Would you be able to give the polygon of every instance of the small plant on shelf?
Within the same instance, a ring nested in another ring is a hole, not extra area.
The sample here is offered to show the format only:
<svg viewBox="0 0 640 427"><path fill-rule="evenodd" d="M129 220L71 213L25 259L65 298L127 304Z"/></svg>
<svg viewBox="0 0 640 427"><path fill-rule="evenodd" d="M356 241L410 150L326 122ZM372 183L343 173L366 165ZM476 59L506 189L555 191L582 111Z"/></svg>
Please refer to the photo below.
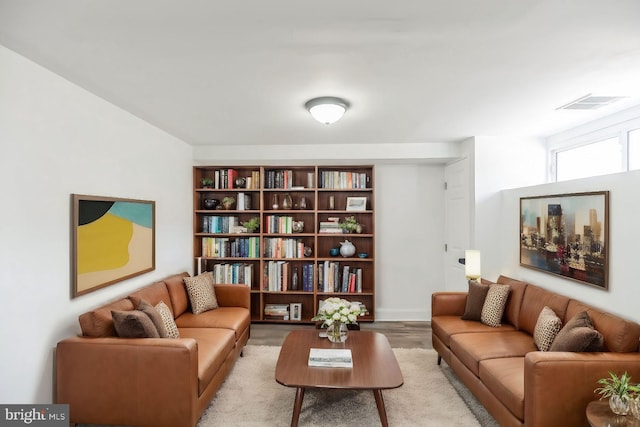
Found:
<svg viewBox="0 0 640 427"><path fill-rule="evenodd" d="M359 225L356 220L354 216L347 216L349 217L345 217L343 222L339 223L340 228L345 232L347 233L351 233L355 232Z"/></svg>
<svg viewBox="0 0 640 427"><path fill-rule="evenodd" d="M231 196L225 196L222 201L222 205L228 210L232 209L233 205L235 202L235 198Z"/></svg>
<svg viewBox="0 0 640 427"><path fill-rule="evenodd" d="M208 187L212 187L214 183L213 179L204 177L206 178L202 178L201 182L203 186L203 187L208 188Z"/></svg>
<svg viewBox="0 0 640 427"><path fill-rule="evenodd" d="M609 377L601 378L596 383L601 386L597 388L593 391L600 395L600 399L609 399L610 408L615 413L619 415L626 415L629 410L629 402L640 389L636 384L631 383L631 376L625 371L622 375L618 376L613 372L609 371Z"/></svg>
<svg viewBox="0 0 640 427"><path fill-rule="evenodd" d="M241 223L243 227L245 227L249 233L252 233L259 228L260 222L259 218L258 217L254 217L249 220Z"/></svg>

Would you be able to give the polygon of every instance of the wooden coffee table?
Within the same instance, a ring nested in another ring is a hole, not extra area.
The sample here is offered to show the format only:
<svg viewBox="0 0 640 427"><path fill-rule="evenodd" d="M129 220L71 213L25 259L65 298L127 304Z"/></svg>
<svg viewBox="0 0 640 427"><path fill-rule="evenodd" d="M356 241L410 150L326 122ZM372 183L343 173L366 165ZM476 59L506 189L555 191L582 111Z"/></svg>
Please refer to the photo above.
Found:
<svg viewBox="0 0 640 427"><path fill-rule="evenodd" d="M388 426L387 416L381 390L400 387L404 382L398 363L386 337L379 333L371 331L350 331L346 343L333 344L326 338L319 337L319 330L293 330L285 339L281 349L276 367L275 380L284 386L297 388L292 417L291 426L297 427L306 388L339 389L369 389L373 391L382 426ZM308 367L309 348L347 348L352 350L353 368Z"/></svg>

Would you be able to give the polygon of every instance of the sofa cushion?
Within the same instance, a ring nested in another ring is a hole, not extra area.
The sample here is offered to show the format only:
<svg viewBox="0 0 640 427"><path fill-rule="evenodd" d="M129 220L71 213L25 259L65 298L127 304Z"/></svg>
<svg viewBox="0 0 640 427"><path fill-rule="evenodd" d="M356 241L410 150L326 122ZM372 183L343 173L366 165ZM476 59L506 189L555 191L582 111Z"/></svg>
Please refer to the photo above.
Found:
<svg viewBox="0 0 640 427"><path fill-rule="evenodd" d="M503 317L508 323L514 325L519 330L519 323L520 311L525 290L528 285L524 282L520 281L501 275L497 280L497 284L509 285L510 291L505 308Z"/></svg>
<svg viewBox="0 0 640 427"><path fill-rule="evenodd" d="M179 330L182 338L192 338L197 341L198 351L197 355L198 359L198 389L200 395L203 392L217 372L223 367L226 359L233 351L235 344L234 334L232 330L220 328L187 328Z"/></svg>
<svg viewBox="0 0 640 427"><path fill-rule="evenodd" d="M503 324L497 328L482 324L482 322L462 320L460 316L434 316L431 320L432 333L439 337L444 344L448 347L450 346L450 339L452 335L463 333L486 332L493 332L512 331L516 329L511 325Z"/></svg>
<svg viewBox="0 0 640 427"><path fill-rule="evenodd" d="M520 420L524 420L524 400L525 396L524 379L524 357L505 357L480 361L479 376L483 383L491 392L502 403Z"/></svg>
<svg viewBox="0 0 640 427"><path fill-rule="evenodd" d="M178 328L176 324L172 313L169 307L161 300L155 307L160 315L165 328L167 333L166 338L178 338L180 337Z"/></svg>
<svg viewBox="0 0 640 427"><path fill-rule="evenodd" d="M464 314L462 316L462 320L471 320L480 321L482 309L490 286L479 283L475 281L469 280L468 283L468 293L466 301Z"/></svg>
<svg viewBox="0 0 640 427"><path fill-rule="evenodd" d="M587 311L591 319L596 330L602 334L604 342L605 351L624 352L637 352L640 335L640 324L630 321L587 305L578 301L571 300L567 309L567 318L571 318L581 311Z"/></svg>
<svg viewBox="0 0 640 427"><path fill-rule="evenodd" d="M192 311L195 314L199 314L206 311L218 308L218 305L215 294L213 276L211 272L206 272L194 277L183 277L191 305Z"/></svg>
<svg viewBox="0 0 640 427"><path fill-rule="evenodd" d="M528 352L537 351L532 335L519 331L506 331L498 333L469 333L452 335L450 341L450 346L451 350L456 356L474 375L478 376L479 372L479 363L484 360L509 357L524 357Z"/></svg>
<svg viewBox="0 0 640 427"><path fill-rule="evenodd" d="M164 279L164 283L165 283L171 299L171 305L167 304L172 310L175 319L187 310L189 302L184 281L184 277L189 277L188 273L184 272L182 273L170 276Z"/></svg>
<svg viewBox="0 0 640 427"><path fill-rule="evenodd" d="M537 347L541 351L548 351L562 327L562 322L549 307L545 306L540 312L534 331L534 341Z"/></svg>
<svg viewBox="0 0 640 427"><path fill-rule="evenodd" d="M118 334L115 329L111 312L112 310L127 311L134 309L133 303L127 297L82 314L79 317L79 322L81 327L82 335L89 337L114 337Z"/></svg>
<svg viewBox="0 0 640 427"><path fill-rule="evenodd" d="M159 281L143 287L131 293L129 297L134 303L135 306L140 299L144 300L154 306L161 300L167 304L171 304L171 299L166 285L163 281Z"/></svg>
<svg viewBox="0 0 640 427"><path fill-rule="evenodd" d="M593 324L587 312L583 311L577 314L570 319L559 332L551 346L550 351L587 352L595 352L604 350L603 336L598 331L594 329Z"/></svg>
<svg viewBox="0 0 640 427"><path fill-rule="evenodd" d="M165 338L168 337L167 329L166 328L162 317L156 308L147 301L137 297L133 296L129 298L134 302L135 309L141 311L147 315L153 323L156 328L158 333L161 338Z"/></svg>
<svg viewBox="0 0 640 427"><path fill-rule="evenodd" d="M235 339L237 340L250 325L251 319L249 310L241 307L219 307L218 309L212 310L196 315L187 311L175 320L178 327L182 332L187 328L222 328L232 330L236 333Z"/></svg>
<svg viewBox="0 0 640 427"><path fill-rule="evenodd" d="M509 291L509 285L500 285L496 284L494 285L490 285L481 313L481 322L489 326L498 327L500 326Z"/></svg>
<svg viewBox="0 0 640 427"><path fill-rule="evenodd" d="M128 338L159 338L160 336L155 326L150 318L143 312L138 310L124 311L119 311L113 310L112 315L115 329L119 337Z"/></svg>
<svg viewBox="0 0 640 427"><path fill-rule="evenodd" d="M564 320L569 298L567 297L531 284L527 284L520 310L520 316L518 325L520 329L532 335L534 334L536 324L540 313L544 306L548 306L562 320Z"/></svg>

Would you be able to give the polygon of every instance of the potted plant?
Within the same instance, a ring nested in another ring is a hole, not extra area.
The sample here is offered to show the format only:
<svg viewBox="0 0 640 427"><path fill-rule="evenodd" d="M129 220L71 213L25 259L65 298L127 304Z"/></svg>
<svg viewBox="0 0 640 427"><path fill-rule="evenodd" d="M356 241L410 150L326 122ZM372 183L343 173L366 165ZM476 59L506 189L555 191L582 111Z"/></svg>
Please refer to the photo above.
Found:
<svg viewBox="0 0 640 427"><path fill-rule="evenodd" d="M232 209L233 205L235 202L235 198L231 196L227 196L223 198L222 203L225 209L229 210Z"/></svg>
<svg viewBox="0 0 640 427"><path fill-rule="evenodd" d="M343 222L339 223L340 228L346 233L351 233L355 232L359 225L356 220L354 216L347 216L349 217L345 217Z"/></svg>
<svg viewBox="0 0 640 427"><path fill-rule="evenodd" d="M201 182L204 188L208 188L213 186L214 182L214 180L210 178L204 177L206 178L202 178Z"/></svg>
<svg viewBox="0 0 640 427"><path fill-rule="evenodd" d="M600 395L600 399L608 398L610 407L613 412L618 415L626 415L629 411L629 402L634 392L638 390L638 386L632 384L630 375L625 371L622 375L618 376L613 372L609 371L609 377L599 379L597 382L600 386L593 391Z"/></svg>
<svg viewBox="0 0 640 427"><path fill-rule="evenodd" d="M260 222L259 218L258 217L254 217L249 220L241 223L243 227L245 227L246 228L248 232L252 233L259 228Z"/></svg>

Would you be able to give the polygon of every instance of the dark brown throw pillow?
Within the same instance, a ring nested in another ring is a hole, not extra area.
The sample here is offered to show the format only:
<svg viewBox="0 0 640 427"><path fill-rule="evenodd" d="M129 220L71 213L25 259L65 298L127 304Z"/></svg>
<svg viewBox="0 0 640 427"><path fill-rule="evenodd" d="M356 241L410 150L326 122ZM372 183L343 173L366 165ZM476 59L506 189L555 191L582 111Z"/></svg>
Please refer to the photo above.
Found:
<svg viewBox="0 0 640 427"><path fill-rule="evenodd" d="M587 311L582 311L569 320L560 331L553 342L549 350L550 351L585 352L593 352L604 351L604 343L603 336L595 329Z"/></svg>
<svg viewBox="0 0 640 427"><path fill-rule="evenodd" d="M470 280L468 283L469 287L466 302L464 314L461 318L464 320L471 320L480 321L482 309L488 292L490 287L487 285L478 283Z"/></svg>
<svg viewBox="0 0 640 427"><path fill-rule="evenodd" d="M161 338L168 338L168 332L166 328L162 317L158 310L152 305L144 299L136 297L130 297L136 309L146 314L151 320L157 329L158 333Z"/></svg>
<svg viewBox="0 0 640 427"><path fill-rule="evenodd" d="M160 337L157 329L149 317L144 312L136 310L130 311L112 311L112 317L114 322L114 326L119 337L132 338L158 338Z"/></svg>

